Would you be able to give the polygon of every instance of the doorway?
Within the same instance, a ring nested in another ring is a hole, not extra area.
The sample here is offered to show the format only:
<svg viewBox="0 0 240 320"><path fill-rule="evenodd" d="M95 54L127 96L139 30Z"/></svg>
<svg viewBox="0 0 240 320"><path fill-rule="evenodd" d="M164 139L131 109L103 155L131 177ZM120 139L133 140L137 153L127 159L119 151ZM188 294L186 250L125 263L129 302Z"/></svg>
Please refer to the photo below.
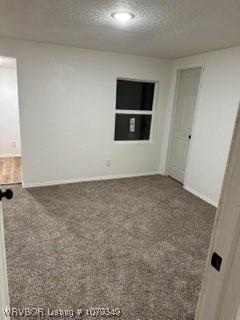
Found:
<svg viewBox="0 0 240 320"><path fill-rule="evenodd" d="M22 180L21 175L21 149L20 134L19 115L18 96L17 73L16 59L14 58L0 56L0 115L1 113L0 122L0 184L10 184L21 183Z"/></svg>
<svg viewBox="0 0 240 320"><path fill-rule="evenodd" d="M192 136L192 129L195 109L198 95L201 73L202 67L195 67L197 68L182 69L178 71L177 80L176 92L175 105L175 114L174 118L172 135L172 139L168 172L169 176L182 183L184 182L185 172L190 141Z"/></svg>

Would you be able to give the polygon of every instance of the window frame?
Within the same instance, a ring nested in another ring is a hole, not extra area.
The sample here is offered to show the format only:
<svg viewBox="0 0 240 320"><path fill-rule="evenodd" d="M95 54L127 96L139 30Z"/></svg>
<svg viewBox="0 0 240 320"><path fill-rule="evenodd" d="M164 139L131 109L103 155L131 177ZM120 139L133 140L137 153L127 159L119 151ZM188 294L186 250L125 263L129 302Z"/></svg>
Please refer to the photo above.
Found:
<svg viewBox="0 0 240 320"><path fill-rule="evenodd" d="M116 80L115 104L114 109L114 132L113 139L115 144L152 144L153 142L153 128L154 124L155 112L156 105L158 93L159 83L158 81L151 80L147 80L127 78L117 77ZM137 82L155 83L154 84L154 94L153 99L152 110L140 110L116 109L117 84L118 79L119 80ZM151 115L151 124L150 128L149 139L147 140L115 140L115 136L116 116L117 114L121 114L142 115Z"/></svg>

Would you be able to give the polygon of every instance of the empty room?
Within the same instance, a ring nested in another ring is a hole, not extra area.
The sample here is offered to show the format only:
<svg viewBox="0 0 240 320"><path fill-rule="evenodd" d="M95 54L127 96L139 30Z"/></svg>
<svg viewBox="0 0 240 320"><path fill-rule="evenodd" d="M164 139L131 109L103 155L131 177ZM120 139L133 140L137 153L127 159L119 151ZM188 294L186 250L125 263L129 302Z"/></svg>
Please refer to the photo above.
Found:
<svg viewBox="0 0 240 320"><path fill-rule="evenodd" d="M128 0L0 0L0 271L0 320L19 318L28 319L65 319L110 318L128 320L240 320L240 285L237 274L240 227L240 205L238 198L240 182L238 162L240 146L239 114L240 92L240 2L235 0Z"/></svg>

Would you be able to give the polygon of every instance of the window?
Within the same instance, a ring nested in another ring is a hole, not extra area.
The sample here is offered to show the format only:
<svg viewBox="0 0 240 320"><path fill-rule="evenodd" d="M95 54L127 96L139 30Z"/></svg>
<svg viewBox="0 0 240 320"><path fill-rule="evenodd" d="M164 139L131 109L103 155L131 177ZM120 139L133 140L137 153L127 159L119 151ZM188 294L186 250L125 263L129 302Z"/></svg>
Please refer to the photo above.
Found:
<svg viewBox="0 0 240 320"><path fill-rule="evenodd" d="M155 88L155 83L151 82L144 82L128 80L117 80L117 85L115 126L115 141L125 141L146 140L150 140L150 136L152 119L154 96Z"/></svg>

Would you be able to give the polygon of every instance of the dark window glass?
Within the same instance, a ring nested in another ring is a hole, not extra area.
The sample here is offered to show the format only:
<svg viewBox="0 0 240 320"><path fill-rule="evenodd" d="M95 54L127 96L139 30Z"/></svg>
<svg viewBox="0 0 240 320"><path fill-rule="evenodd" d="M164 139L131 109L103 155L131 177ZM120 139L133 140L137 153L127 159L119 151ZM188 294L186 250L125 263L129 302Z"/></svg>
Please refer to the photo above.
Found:
<svg viewBox="0 0 240 320"><path fill-rule="evenodd" d="M116 114L115 129L115 140L149 140L150 136L151 120L152 116L151 115L147 115L125 114Z"/></svg>
<svg viewBox="0 0 240 320"><path fill-rule="evenodd" d="M155 84L153 83L141 82L135 81L117 80L117 92L116 105L116 109L131 110L146 110L151 111L153 106L154 90Z"/></svg>

